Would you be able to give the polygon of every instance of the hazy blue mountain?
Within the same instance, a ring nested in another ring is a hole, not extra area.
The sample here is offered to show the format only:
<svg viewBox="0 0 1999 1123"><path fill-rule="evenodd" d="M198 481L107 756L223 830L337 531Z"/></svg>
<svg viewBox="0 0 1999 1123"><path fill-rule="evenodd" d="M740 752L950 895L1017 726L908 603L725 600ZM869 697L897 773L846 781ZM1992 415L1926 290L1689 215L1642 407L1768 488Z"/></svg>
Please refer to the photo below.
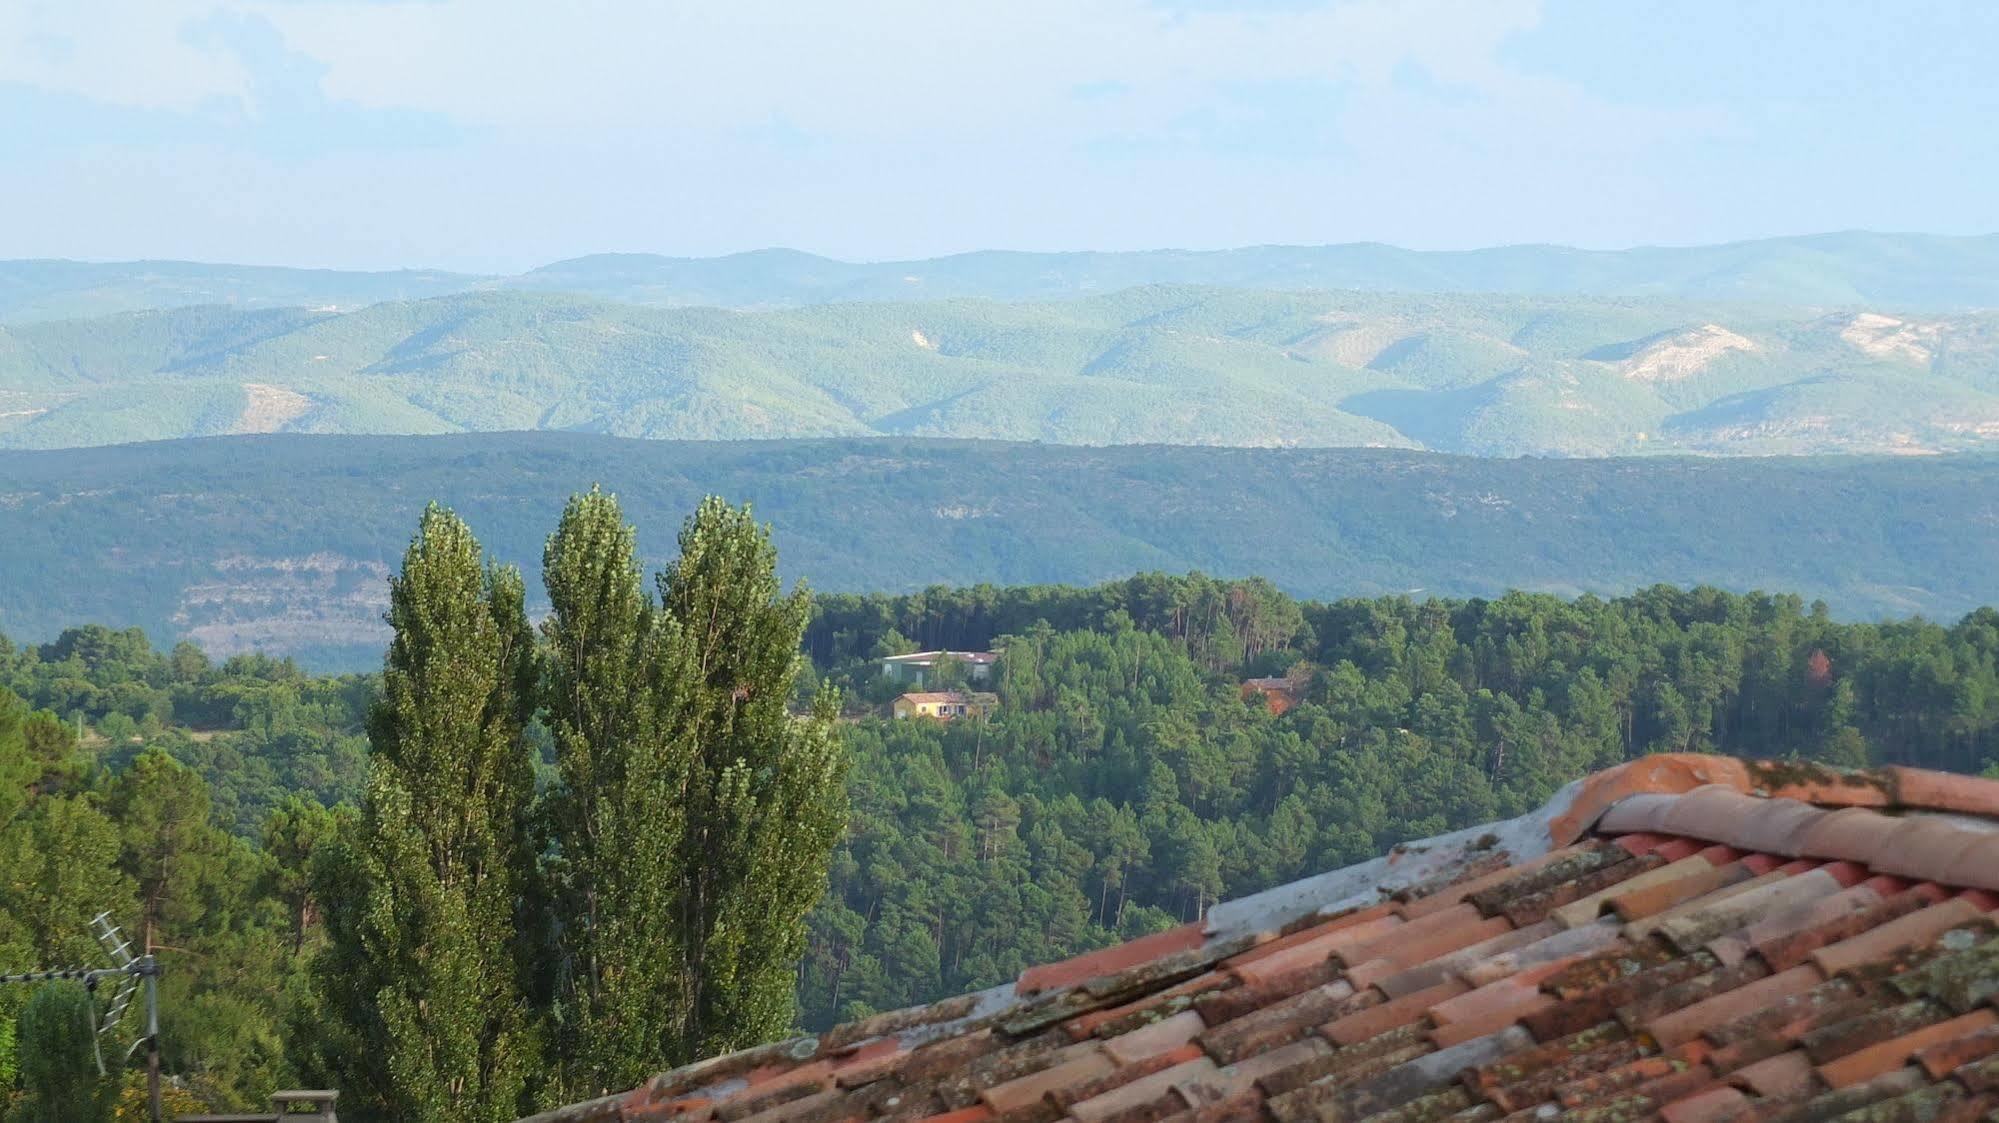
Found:
<svg viewBox="0 0 1999 1123"><path fill-rule="evenodd" d="M159 637L192 637L220 653L256 648L302 654L324 665L368 665L379 658L386 583L425 503L436 497L466 514L496 556L535 573L543 541L568 494L598 481L619 494L654 563L670 554L679 522L708 491L749 502L774 525L786 573L828 590L914 590L933 583L1095 582L1145 569L1267 576L1293 593L1317 597L1408 592L1490 596L1513 586L1569 594L1618 592L1659 582L1794 591L1856 613L1956 615L1999 597L1999 457L1883 458L1487 460L1402 451L1039 446L1030 444L888 439L717 443L643 441L542 432L424 438L257 436L0 456L0 630L18 639L45 638L64 625L91 621L141 625Z"/></svg>
<svg viewBox="0 0 1999 1123"><path fill-rule="evenodd" d="M842 303L757 311L648 307L565 294L498 291L372 304L351 312L206 306L0 328L0 447L62 447L264 431L381 434L550 429L665 439L913 435L1099 444L1418 447L1481 455L1616 455L1646 453L1949 452L1999 443L1999 313L1832 312L1724 302L1493 295L1259 291L1208 287L1152 286L1073 300Z"/></svg>
<svg viewBox="0 0 1999 1123"><path fill-rule="evenodd" d="M958 297L1021 299L1068 297L1161 283L1257 288L1657 297L1838 306L1870 304L1908 311L1999 307L1999 236L1963 237L1850 232L1696 247L1653 247L1605 251L1534 245L1459 251L1416 251L1369 243L1322 246L1261 246L1227 250L1041 253L986 251L915 261L851 264L788 250L767 250L708 260L610 253L555 263L502 282L510 286L569 291L648 303L741 306Z"/></svg>
<svg viewBox="0 0 1999 1123"><path fill-rule="evenodd" d="M413 299L466 291L491 281L487 278L429 270L404 270L372 272L159 261L92 263L46 259L0 261L0 325L199 305L225 305L242 308L300 306L346 310L381 301Z"/></svg>
<svg viewBox="0 0 1999 1123"><path fill-rule="evenodd" d="M1457 251L1415 251L1377 244L1249 247L1229 250L1047 253L986 251L916 261L844 262L793 250L771 249L711 258L679 258L640 253L604 254L557 262L509 278L422 271L368 273L165 262L91 264L60 261L0 261L0 324L212 303L257 307L292 305L348 309L378 300L415 298L495 287L587 294L622 301L671 306L776 307L841 301L932 300L945 298L1060 299L1153 284L1191 284L1278 290L1319 289L1408 292L1476 292L1780 303L1824 307L1872 306L1901 313L1999 307L1999 235L1972 237L1848 232L1694 247L1652 247L1603 251L1536 245Z"/></svg>

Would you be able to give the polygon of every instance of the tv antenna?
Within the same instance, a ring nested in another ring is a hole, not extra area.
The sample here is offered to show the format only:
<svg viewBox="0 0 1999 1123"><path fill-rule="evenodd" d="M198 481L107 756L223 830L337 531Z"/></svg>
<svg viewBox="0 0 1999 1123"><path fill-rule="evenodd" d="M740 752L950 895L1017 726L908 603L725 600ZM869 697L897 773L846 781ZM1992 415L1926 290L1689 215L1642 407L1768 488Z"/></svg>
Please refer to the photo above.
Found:
<svg viewBox="0 0 1999 1123"><path fill-rule="evenodd" d="M146 1031L125 1054L127 1064L143 1045L147 1051L150 1117L153 1123L163 1123L161 1099L158 1012L158 962L150 950L136 956L107 911L92 918L91 930L114 966L107 968L55 968L15 974L0 974L0 984L79 980L93 995L102 979L118 979L118 986L102 1018L93 1020L93 1045L113 1031L141 987L145 995ZM100 1048L95 1055L100 1075L107 1075Z"/></svg>

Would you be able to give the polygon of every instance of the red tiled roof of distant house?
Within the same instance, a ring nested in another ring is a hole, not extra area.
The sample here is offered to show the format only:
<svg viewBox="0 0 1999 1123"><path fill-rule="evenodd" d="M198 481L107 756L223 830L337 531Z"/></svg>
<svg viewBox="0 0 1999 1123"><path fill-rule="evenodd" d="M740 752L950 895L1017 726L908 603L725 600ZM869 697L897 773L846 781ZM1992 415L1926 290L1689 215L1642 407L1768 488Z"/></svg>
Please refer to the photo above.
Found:
<svg viewBox="0 0 1999 1123"><path fill-rule="evenodd" d="M1300 683L1288 677L1247 678L1242 684L1242 696L1245 700L1253 694L1259 694L1264 698L1267 709L1273 715L1281 715L1298 705Z"/></svg>
<svg viewBox="0 0 1999 1123"><path fill-rule="evenodd" d="M642 1088L537 1117L549 1123L684 1119L684 1123L1067 1123L1337 1123L1344 1120L1659 1119L1674 1123L1763 1119L1981 1119L1999 1110L1999 781L1899 768L1862 772L1704 756L1649 756L1571 785L1535 814L1396 848L1390 855L1215 907L1204 921L1040 968L995 989L664 1072Z"/></svg>

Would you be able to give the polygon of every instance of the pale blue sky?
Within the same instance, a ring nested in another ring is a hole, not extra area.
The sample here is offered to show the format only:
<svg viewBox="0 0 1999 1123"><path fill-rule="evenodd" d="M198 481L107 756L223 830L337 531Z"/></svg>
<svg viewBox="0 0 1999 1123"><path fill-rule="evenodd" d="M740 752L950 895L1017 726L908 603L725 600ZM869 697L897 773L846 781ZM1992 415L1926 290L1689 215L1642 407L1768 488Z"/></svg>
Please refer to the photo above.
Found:
<svg viewBox="0 0 1999 1123"><path fill-rule="evenodd" d="M1115 249L1374 240L1427 249L1545 241L1597 247L1705 242L1850 228L1966 233L1999 232L1999 3L1937 0L1399 0L379 0L0 0L0 257L183 258L288 264L512 270L580 253L622 249L702 256L777 244L862 260L984 249Z"/></svg>

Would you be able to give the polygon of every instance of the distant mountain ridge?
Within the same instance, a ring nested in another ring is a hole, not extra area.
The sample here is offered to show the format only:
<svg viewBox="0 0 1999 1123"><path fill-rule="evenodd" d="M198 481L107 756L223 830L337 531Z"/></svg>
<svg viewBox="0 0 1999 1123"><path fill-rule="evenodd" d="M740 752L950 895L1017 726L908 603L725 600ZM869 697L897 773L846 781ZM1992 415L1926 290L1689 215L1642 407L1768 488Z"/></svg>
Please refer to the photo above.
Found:
<svg viewBox="0 0 1999 1123"><path fill-rule="evenodd" d="M598 481L618 494L653 565L670 555L680 520L709 491L750 503L774 526L785 574L825 590L912 591L934 583L1092 583L1148 569L1265 576L1296 595L1494 595L1514 587L1565 594L1621 592L1663 581L1826 597L1840 613L1957 616L1999 596L1999 457L1572 460L1488 460L1402 451L1135 447L1085 448L1009 443L898 439L711 442L638 441L571 433L503 433L428 438L255 436L0 456L0 629L20 642L81 621L145 626L157 639L192 637L219 653L256 649L303 654L329 667L379 665L385 585L427 501L438 498L466 515L497 559L522 564L534 590L543 541L570 493Z"/></svg>
<svg viewBox="0 0 1999 1123"><path fill-rule="evenodd" d="M1070 300L841 303L756 311L649 307L563 293L485 291L371 304L354 311L206 306L0 327L0 447L53 448L251 432L389 434L556 429L658 439L736 439L897 435L1023 440L1082 445L1391 446L1480 455L1931 453L1999 448L1999 312L1915 314L1630 298L1248 290L1215 287L1151 286Z"/></svg>
<svg viewBox="0 0 1999 1123"><path fill-rule="evenodd" d="M1999 308L1999 237L1844 232L1702 246L1588 250L1538 244L1457 251L1417 251L1370 243L1312 246L1266 246L1207 251L1058 252L982 251L914 261L845 262L792 250L770 249L710 258L681 258L639 253L596 255L555 262L512 277L419 270L368 272L167 262L89 263L44 260L0 262L0 324L215 303L254 308L297 306L351 309L369 303L498 288L569 292L659 306L782 307L841 301L930 300L949 298L1061 299L1153 284L1189 284L1278 290L1327 289L1404 292L1472 292L1753 302L1832 307L1867 305L1905 312Z"/></svg>

